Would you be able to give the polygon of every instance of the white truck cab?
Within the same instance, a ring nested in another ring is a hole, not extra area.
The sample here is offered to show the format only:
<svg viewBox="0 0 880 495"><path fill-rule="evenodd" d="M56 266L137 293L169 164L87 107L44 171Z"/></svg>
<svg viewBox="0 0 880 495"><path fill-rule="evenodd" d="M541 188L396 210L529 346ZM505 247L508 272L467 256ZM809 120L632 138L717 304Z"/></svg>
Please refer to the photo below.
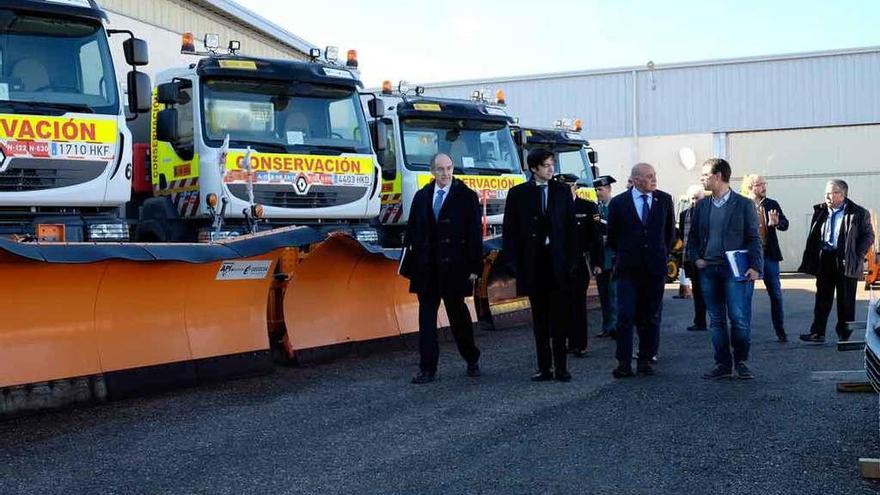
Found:
<svg viewBox="0 0 880 495"><path fill-rule="evenodd" d="M329 230L349 229L363 241L376 241L376 232L369 222L380 212L380 174L371 144L370 132L359 98L360 82L354 70L320 61L271 60L230 55L209 55L190 65L167 70L157 75L150 143L150 173L153 196L142 205L137 236L144 240L180 241L207 240L288 225L311 225Z"/></svg>
<svg viewBox="0 0 880 495"><path fill-rule="evenodd" d="M133 69L128 76L128 104L130 113L148 112L150 83L147 74L135 70L148 62L147 45L129 32L105 29L106 15L93 0L46 1L42 0L0 0L0 235L16 235L54 241L119 241L129 239L129 227L123 216L123 207L130 199L132 172L132 141L122 97L124 92L117 82L108 37L125 38L123 45L126 61Z"/></svg>
<svg viewBox="0 0 880 495"><path fill-rule="evenodd" d="M412 95L400 90L393 92L388 82L380 95L365 96L364 101L370 106L382 105L384 116L371 122L377 136L378 159L382 169L382 208L377 222L382 226L382 245L394 246L400 243L415 192L431 181L430 160L438 152L446 153L452 158L455 176L478 193L486 222L486 235L500 234L507 192L511 187L525 181L517 149L512 138L510 126L514 119L502 108L480 100L447 99L423 96L420 88Z"/></svg>

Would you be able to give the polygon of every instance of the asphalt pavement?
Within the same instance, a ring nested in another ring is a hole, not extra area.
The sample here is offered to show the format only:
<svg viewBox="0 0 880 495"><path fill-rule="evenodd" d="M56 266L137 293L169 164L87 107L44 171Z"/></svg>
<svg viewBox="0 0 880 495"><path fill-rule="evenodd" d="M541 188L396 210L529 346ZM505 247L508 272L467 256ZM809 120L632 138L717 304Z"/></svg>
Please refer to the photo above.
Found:
<svg viewBox="0 0 880 495"><path fill-rule="evenodd" d="M476 333L483 354L481 378L469 378L452 342L443 342L438 382L419 386L408 383L418 364L416 349L399 341L382 350L361 351L327 362L277 370L271 375L0 422L0 494L48 493L326 493L683 494L864 494L880 492L880 485L860 478L858 457L880 457L877 395L836 393L834 380L817 379L815 372L861 369L863 354L836 351L832 328L828 345L806 345L795 338L810 325L813 295L810 280L785 279L785 303L790 344L777 343L769 322L769 303L760 283L755 293L751 365L757 376L753 381L704 381L700 375L713 365L709 335L685 331L691 316L691 301L672 299L673 289L667 290L657 376L613 380L613 342L592 338L588 358L571 361L572 383L532 383L527 379L534 370L533 340L529 328Z"/></svg>

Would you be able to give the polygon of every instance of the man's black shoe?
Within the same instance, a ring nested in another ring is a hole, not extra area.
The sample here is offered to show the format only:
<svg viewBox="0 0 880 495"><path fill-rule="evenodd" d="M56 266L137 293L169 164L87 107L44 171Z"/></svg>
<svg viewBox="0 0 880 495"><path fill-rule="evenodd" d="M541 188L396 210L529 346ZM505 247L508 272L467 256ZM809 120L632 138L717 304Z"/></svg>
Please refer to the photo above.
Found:
<svg viewBox="0 0 880 495"><path fill-rule="evenodd" d="M540 382L548 381L553 380L554 376L552 372L548 370L544 371L540 371L532 375L530 379L531 381Z"/></svg>
<svg viewBox="0 0 880 495"><path fill-rule="evenodd" d="M654 375L655 371L653 367L650 362L641 361L637 363L637 373L645 375Z"/></svg>
<svg viewBox="0 0 880 495"><path fill-rule="evenodd" d="M786 333L784 329L777 329L776 331L776 335L779 342L782 343L788 342L787 334Z"/></svg>
<svg viewBox="0 0 880 495"><path fill-rule="evenodd" d="M631 367L629 366L620 365L612 371L612 375L616 378L627 378L635 376Z"/></svg>
<svg viewBox="0 0 880 495"><path fill-rule="evenodd" d="M695 332L700 331L700 332L709 330L708 329L708 328L704 326L692 325L686 328L687 331Z"/></svg>
<svg viewBox="0 0 880 495"><path fill-rule="evenodd" d="M579 358L585 358L586 356L586 349L572 349L571 352L574 357Z"/></svg>
<svg viewBox="0 0 880 495"><path fill-rule="evenodd" d="M429 383L435 380L435 373L431 373L422 371L416 375L412 378L411 383L416 384L424 384Z"/></svg>
<svg viewBox="0 0 880 495"><path fill-rule="evenodd" d="M602 338L615 338L617 334L613 331L602 331L601 333L597 334L597 337Z"/></svg>
<svg viewBox="0 0 880 495"><path fill-rule="evenodd" d="M813 343L825 343L825 339L824 335L820 335L815 333L811 333L807 334L802 334L798 337L801 341Z"/></svg>
<svg viewBox="0 0 880 495"><path fill-rule="evenodd" d="M572 379L572 375L567 371L561 371L563 372L558 372L555 374L555 378L557 381L564 382L570 382Z"/></svg>
<svg viewBox="0 0 880 495"><path fill-rule="evenodd" d="M736 363L734 367L736 372L737 378L744 380L749 380L754 379L754 375L752 372L744 362Z"/></svg>
<svg viewBox="0 0 880 495"><path fill-rule="evenodd" d="M732 378L733 374L731 368L724 366L720 364L716 364L711 370L703 375L703 378L710 380Z"/></svg>
<svg viewBox="0 0 880 495"><path fill-rule="evenodd" d="M467 364L467 368L466 375L469 377L479 377L481 374L480 368L478 364L477 363Z"/></svg>
<svg viewBox="0 0 880 495"><path fill-rule="evenodd" d="M852 335L853 331L852 329L845 329L838 333L838 341L849 341L850 336Z"/></svg>

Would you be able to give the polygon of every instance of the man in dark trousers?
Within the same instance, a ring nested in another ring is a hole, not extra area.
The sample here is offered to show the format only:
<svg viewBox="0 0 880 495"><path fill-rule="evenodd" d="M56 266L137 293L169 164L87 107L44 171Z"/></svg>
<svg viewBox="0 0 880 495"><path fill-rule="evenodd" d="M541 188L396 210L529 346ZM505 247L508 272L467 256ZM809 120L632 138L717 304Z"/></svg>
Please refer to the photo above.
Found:
<svg viewBox="0 0 880 495"><path fill-rule="evenodd" d="M576 268L574 261L574 225L573 200L569 187L552 179L554 168L554 156L550 151L538 148L528 152L527 163L533 177L529 181L511 188L506 199L503 228L503 256L508 269L516 275L517 295L530 297L538 365L538 372L531 377L532 381L546 381L554 378L554 364L556 380L567 382L572 379L566 365L566 349L567 291Z"/></svg>
<svg viewBox="0 0 880 495"><path fill-rule="evenodd" d="M702 167L701 181L706 189L712 192L711 196L699 201L695 206L694 217L689 234L688 255L696 267L709 315L715 365L702 376L706 379L719 379L737 377L741 379L753 379L753 374L747 364L750 348L752 301L754 282L760 275L763 265L763 253L759 235L756 209L750 200L732 191L730 187L731 167L725 159L713 158L705 161ZM737 280L727 257L729 251L746 251L747 267L743 267L744 280Z"/></svg>
<svg viewBox="0 0 880 495"><path fill-rule="evenodd" d="M855 301L858 281L864 278L865 256L873 244L875 236L868 211L848 198L848 185L844 180L835 179L827 182L825 192L825 203L815 205L805 249L799 271L816 276L816 290L813 322L809 333L801 335L800 339L807 342L824 343L827 322L836 291L837 295L837 316L836 331L840 342L848 340L852 331L847 329L846 322L855 320Z"/></svg>
<svg viewBox="0 0 880 495"><path fill-rule="evenodd" d="M607 244L616 254L615 275L617 280L618 312L616 357L619 364L612 374L617 378L632 377L633 325L637 329L639 340L637 372L647 375L655 374L651 362L658 349L660 321L666 274L666 260L675 240L674 207L670 194L657 190L656 172L651 164L639 163L632 168L630 179L632 188L612 199L609 206L608 235Z"/></svg>
<svg viewBox="0 0 880 495"><path fill-rule="evenodd" d="M602 271L596 277L602 313L602 330L597 337L605 337L616 338L617 308L616 282L613 277L614 254L607 246L608 205L612 197L612 186L616 181L613 177L605 175L599 177L592 182L596 192L599 215L594 218L598 234L602 243Z"/></svg>
<svg viewBox="0 0 880 495"><path fill-rule="evenodd" d="M578 358L585 357L588 346L587 292L591 273L598 275L602 272L602 244L594 217L600 214L596 204L576 196L578 187L591 187L587 183L579 182L578 176L566 173L556 175L554 179L570 187L574 202L573 208L575 219L575 260L577 268L570 286L571 299L570 301L567 346L568 351Z"/></svg>
<svg viewBox="0 0 880 495"><path fill-rule="evenodd" d="M404 243L409 250L404 266L410 277L410 292L418 294L419 304L419 332L420 372L411 380L415 385L434 381L438 363L439 349L437 338L437 316L441 299L445 306L451 330L461 355L467 363L467 376L476 377L481 374L478 363L480 352L475 345L472 320L464 299L473 294L473 283L481 269L482 244L480 207L476 193L459 180L453 178L453 162L447 154L436 154L431 161L431 170L434 180L418 191L413 198Z"/></svg>
<svg viewBox="0 0 880 495"><path fill-rule="evenodd" d="M689 331L707 331L706 312L705 302L699 281L698 271L691 260L689 260L687 250L688 238L693 218L696 203L704 197L704 189L702 185L688 187L687 196L690 201L690 206L679 213L679 231L683 244L682 251L683 265L686 275L691 281L693 303L694 307L694 313L693 324L686 329Z"/></svg>
<svg viewBox="0 0 880 495"><path fill-rule="evenodd" d="M762 175L749 175L744 180L750 198L755 205L757 212L759 233L764 251L762 278L771 303L771 319L778 341L783 343L788 341L784 326L783 296L780 277L780 263L783 259L777 233L788 230L789 222L777 201L767 197L767 181Z"/></svg>

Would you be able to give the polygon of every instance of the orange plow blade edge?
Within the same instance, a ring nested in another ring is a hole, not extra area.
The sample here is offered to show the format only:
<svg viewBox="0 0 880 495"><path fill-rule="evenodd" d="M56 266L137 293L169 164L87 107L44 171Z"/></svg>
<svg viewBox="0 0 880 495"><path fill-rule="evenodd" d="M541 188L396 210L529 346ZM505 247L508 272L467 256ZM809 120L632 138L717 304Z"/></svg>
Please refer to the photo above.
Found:
<svg viewBox="0 0 880 495"><path fill-rule="evenodd" d="M368 249L347 235L333 234L325 238L310 228L290 228L209 244L165 244L19 243L0 238L0 310L5 316L0 331L0 417L83 402L101 401L155 390L271 371L272 356L290 362L302 351L418 333L418 304L416 296L408 293L408 281L397 274L399 252ZM438 326L449 326L444 311L440 311Z"/></svg>
<svg viewBox="0 0 880 495"><path fill-rule="evenodd" d="M408 280L397 274L399 252L389 256L368 250L352 238L342 235L332 235L308 253L295 267L280 267L289 276L289 284L283 295L283 327L275 332L282 347L285 359L293 359L297 352L342 344L389 338L418 332L418 302L416 296L408 292ZM449 325L445 312L441 307L438 324L441 328ZM473 304L468 302L473 316Z"/></svg>
<svg viewBox="0 0 880 495"><path fill-rule="evenodd" d="M164 245L138 244L111 245L89 244L29 244L0 240L0 310L4 316L0 332L0 415L123 396L170 385L190 385L205 381L261 372L270 367L266 304L273 273L285 246L318 242L320 237L306 230L292 229L272 235L259 235L223 244Z"/></svg>

